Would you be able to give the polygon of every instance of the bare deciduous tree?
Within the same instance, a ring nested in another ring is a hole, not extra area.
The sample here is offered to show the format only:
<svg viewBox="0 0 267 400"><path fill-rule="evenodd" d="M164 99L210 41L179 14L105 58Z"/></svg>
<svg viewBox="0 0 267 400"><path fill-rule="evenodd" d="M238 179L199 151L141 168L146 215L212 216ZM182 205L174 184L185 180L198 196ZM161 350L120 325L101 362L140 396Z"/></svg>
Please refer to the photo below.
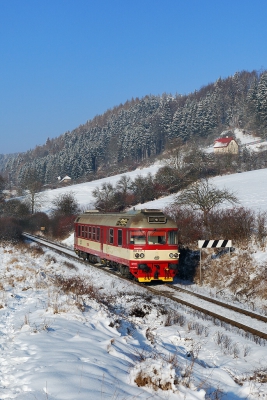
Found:
<svg viewBox="0 0 267 400"><path fill-rule="evenodd" d="M75 197L75 196L74 192L70 191L71 192L64 193L57 196L52 202L53 206L54 206L53 213L55 215L62 215L66 216L75 215L79 212L79 205Z"/></svg>
<svg viewBox="0 0 267 400"><path fill-rule="evenodd" d="M126 175L122 175L120 179L118 181L116 185L116 190L117 196L120 201L119 202L121 206L121 209L123 209L131 204L132 200L132 190L131 192L132 181L130 177Z"/></svg>
<svg viewBox="0 0 267 400"><path fill-rule="evenodd" d="M7 201L6 201L3 206L3 215L6 217L18 217L20 218L26 216L30 214L30 210L26 203L21 202L19 199L12 199Z"/></svg>
<svg viewBox="0 0 267 400"><path fill-rule="evenodd" d="M238 203L238 199L233 193L226 189L221 190L212 185L206 178L199 181L195 182L187 188L182 191L175 199L175 204L183 206L186 205L190 207L194 210L200 210L203 214L203 219L206 226L208 225L208 215L210 211L221 204L226 201L233 204Z"/></svg>
<svg viewBox="0 0 267 400"><path fill-rule="evenodd" d="M24 176L21 182L21 186L25 193L25 204L31 209L31 213L34 214L40 207L44 199L43 193L39 193L41 192L42 184L39 179L38 172L34 169L29 169L24 175Z"/></svg>
<svg viewBox="0 0 267 400"><path fill-rule="evenodd" d="M96 200L95 201L95 206L96 208L101 210L102 211L109 211L113 209L114 203L114 198L115 190L112 184L111 183L103 182L100 189L98 187L93 190L92 194Z"/></svg>

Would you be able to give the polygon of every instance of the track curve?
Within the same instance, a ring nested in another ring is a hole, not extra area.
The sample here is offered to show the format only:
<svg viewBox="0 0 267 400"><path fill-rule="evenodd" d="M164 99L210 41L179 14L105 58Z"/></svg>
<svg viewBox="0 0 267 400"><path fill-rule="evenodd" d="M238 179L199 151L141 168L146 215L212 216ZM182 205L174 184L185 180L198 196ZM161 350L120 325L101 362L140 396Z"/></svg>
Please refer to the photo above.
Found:
<svg viewBox="0 0 267 400"><path fill-rule="evenodd" d="M215 299L210 298L200 294L193 293L185 289L180 288L167 284L164 284L156 286L146 286L146 289L154 294L165 297L174 301L182 304L207 315L243 330L261 338L267 340L267 318L264 316ZM144 285L130 280L120 275L111 268L105 267L100 264L90 264L86 261L81 260L74 252L73 250L61 244L53 242L47 239L24 232L23 235L24 239L32 240L63 254L80 261L81 262L116 276L121 279L130 281L132 284L144 287Z"/></svg>

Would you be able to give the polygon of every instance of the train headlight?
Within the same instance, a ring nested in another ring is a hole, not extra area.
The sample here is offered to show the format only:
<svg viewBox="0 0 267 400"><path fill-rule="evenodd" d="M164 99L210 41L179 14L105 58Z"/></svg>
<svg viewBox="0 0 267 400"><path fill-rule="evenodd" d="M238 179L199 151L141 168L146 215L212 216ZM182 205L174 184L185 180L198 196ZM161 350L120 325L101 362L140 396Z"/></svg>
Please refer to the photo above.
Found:
<svg viewBox="0 0 267 400"><path fill-rule="evenodd" d="M174 255L174 258L178 258L178 253L174 253L173 257Z"/></svg>
<svg viewBox="0 0 267 400"><path fill-rule="evenodd" d="M134 257L137 258L144 258L145 254L143 253L135 253Z"/></svg>
<svg viewBox="0 0 267 400"><path fill-rule="evenodd" d="M170 258L173 258L174 256L173 252L172 254L171 252L169 255Z"/></svg>

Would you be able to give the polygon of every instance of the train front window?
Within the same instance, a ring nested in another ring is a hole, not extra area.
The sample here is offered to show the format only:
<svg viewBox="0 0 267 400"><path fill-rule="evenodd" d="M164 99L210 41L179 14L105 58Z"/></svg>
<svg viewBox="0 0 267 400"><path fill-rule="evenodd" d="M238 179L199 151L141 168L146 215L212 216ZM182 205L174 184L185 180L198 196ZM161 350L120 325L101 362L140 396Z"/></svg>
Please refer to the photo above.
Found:
<svg viewBox="0 0 267 400"><path fill-rule="evenodd" d="M176 245L178 244L177 231L178 230L172 230L174 231L169 231L168 234L168 244L171 245Z"/></svg>
<svg viewBox="0 0 267 400"><path fill-rule="evenodd" d="M156 245L161 244L159 245L166 244L166 234L164 231L160 231L155 230L151 231L148 231L148 244L151 245Z"/></svg>
<svg viewBox="0 0 267 400"><path fill-rule="evenodd" d="M145 232L144 232L141 230L130 231L130 244L146 244L146 237Z"/></svg>

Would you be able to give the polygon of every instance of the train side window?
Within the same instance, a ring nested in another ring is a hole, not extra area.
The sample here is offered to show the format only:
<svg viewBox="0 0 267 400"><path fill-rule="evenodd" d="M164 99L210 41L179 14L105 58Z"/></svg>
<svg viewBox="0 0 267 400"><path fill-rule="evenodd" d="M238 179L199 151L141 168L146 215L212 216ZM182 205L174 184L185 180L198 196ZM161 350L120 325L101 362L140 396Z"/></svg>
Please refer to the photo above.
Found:
<svg viewBox="0 0 267 400"><path fill-rule="evenodd" d="M111 227L109 230L109 243L112 244L114 243L114 231Z"/></svg>
<svg viewBox="0 0 267 400"><path fill-rule="evenodd" d="M92 240L95 240L96 235L95 228L96 227L92 227Z"/></svg>
<svg viewBox="0 0 267 400"><path fill-rule="evenodd" d="M88 239L91 239L91 226L89 226L88 229Z"/></svg>
<svg viewBox="0 0 267 400"><path fill-rule="evenodd" d="M175 230L171 231L169 231L168 234L168 244L171 245L177 245L178 243L177 235L177 231Z"/></svg>
<svg viewBox="0 0 267 400"><path fill-rule="evenodd" d="M101 228L97 227L96 238L96 239L99 243L100 239L100 229Z"/></svg>
<svg viewBox="0 0 267 400"><path fill-rule="evenodd" d="M122 246L122 230L120 229L118 229L118 246Z"/></svg>
<svg viewBox="0 0 267 400"><path fill-rule="evenodd" d="M87 238L87 231L88 227L86 226L84 226L84 237Z"/></svg>
<svg viewBox="0 0 267 400"><path fill-rule="evenodd" d="M81 234L81 227L82 226L78 225L78 235L80 238Z"/></svg>
<svg viewBox="0 0 267 400"><path fill-rule="evenodd" d="M84 226L82 226L81 235L84 239Z"/></svg>

